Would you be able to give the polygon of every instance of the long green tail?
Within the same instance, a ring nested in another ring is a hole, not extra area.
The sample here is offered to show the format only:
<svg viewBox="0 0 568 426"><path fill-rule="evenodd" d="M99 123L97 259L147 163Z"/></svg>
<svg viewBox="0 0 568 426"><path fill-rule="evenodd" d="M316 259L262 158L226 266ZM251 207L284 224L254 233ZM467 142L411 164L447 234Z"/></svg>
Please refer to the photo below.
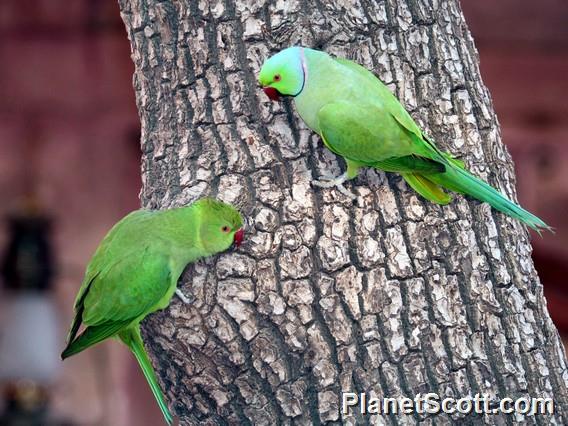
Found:
<svg viewBox="0 0 568 426"><path fill-rule="evenodd" d="M139 325L137 325L120 332L119 335L120 339L128 346L136 358L141 368L162 413L166 422L170 425L172 425L173 417L169 410L158 382L150 360L145 350L140 333Z"/></svg>
<svg viewBox="0 0 568 426"><path fill-rule="evenodd" d="M502 194L485 182L472 175L463 168L457 162L455 165L453 159L446 158L444 162L447 170L443 173L438 173L423 175L421 176L434 183L452 191L469 195L481 201L489 203L493 208L519 220L531 228L539 232L543 229L552 231L552 228L539 218L503 196Z"/></svg>

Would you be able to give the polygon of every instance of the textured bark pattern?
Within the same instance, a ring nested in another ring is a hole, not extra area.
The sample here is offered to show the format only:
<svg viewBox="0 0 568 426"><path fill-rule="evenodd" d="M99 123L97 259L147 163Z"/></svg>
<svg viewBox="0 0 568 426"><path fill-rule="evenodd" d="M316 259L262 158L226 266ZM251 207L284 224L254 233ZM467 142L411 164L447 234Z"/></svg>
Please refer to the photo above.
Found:
<svg viewBox="0 0 568 426"><path fill-rule="evenodd" d="M450 206L438 207L419 198L399 177L368 170L348 186L359 196L355 204L335 190L314 190L309 180L329 170L338 175L345 167L297 117L291 104L269 103L255 81L263 59L288 45L303 44L356 60L380 76L437 144L465 161L471 171L514 197L514 176L510 157L502 144L490 97L480 78L477 55L457 0L409 0L328 2L186 1L120 0L136 67L134 82L142 126L143 205L152 208L168 208L210 194L238 205L248 218L247 241L239 250L189 267L180 286L195 302L185 306L175 297L169 309L151 316L144 324L145 337L173 410L186 424L315 424L328 422L406 424L446 424L460 420L460 416L368 416L339 413L341 391L367 392L379 396L413 396L420 392L436 392L443 396L464 396L480 392L496 398L526 396L555 398L556 416L471 416L464 420L487 424L536 423L567 424L567 375L564 351L546 309L542 288L530 258L531 246L524 226L460 195Z"/></svg>

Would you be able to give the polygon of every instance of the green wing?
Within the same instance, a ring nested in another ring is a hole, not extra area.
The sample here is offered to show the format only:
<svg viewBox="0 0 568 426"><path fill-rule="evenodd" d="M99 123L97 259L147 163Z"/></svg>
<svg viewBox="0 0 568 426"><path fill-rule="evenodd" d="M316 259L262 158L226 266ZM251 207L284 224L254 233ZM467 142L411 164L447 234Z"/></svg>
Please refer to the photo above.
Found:
<svg viewBox="0 0 568 426"><path fill-rule="evenodd" d="M82 351L87 348L96 344L116 334L127 327L131 321L120 321L116 322L110 321L106 323L96 326L87 327L83 333L76 338L75 339L76 330L72 340L68 344L61 355L61 359L65 359Z"/></svg>
<svg viewBox="0 0 568 426"><path fill-rule="evenodd" d="M90 280L84 284L75 306L75 316L68 340L68 345L61 357L70 356L83 350L88 347L116 334L121 330L153 311L161 304L174 283L168 257L148 247L136 248L116 256L110 264L102 264ZM87 325L84 332L77 337L77 333L81 324ZM98 260L96 256L91 263Z"/></svg>
<svg viewBox="0 0 568 426"><path fill-rule="evenodd" d="M445 171L445 166L438 162L422 157L411 155L402 157L388 159L380 162L374 163L373 167L377 168L384 171L391 172L405 173L406 172L415 172L425 174L441 173Z"/></svg>
<svg viewBox="0 0 568 426"><path fill-rule="evenodd" d="M349 125L355 129L354 135L360 134L360 127L366 128L363 134L368 133L375 135L374 141L367 142L367 138L362 138L366 143L358 147L369 156L359 161L385 171L399 172L410 186L424 197L437 203L446 204L451 201L451 196L444 192L440 186L431 179L444 173L448 167L463 167L463 163L442 152L422 134L420 129L399 101L381 81L365 68L349 60L335 59L338 63L354 74L356 78L364 79L373 89L366 94L370 98L365 103L365 108L358 108L350 103L339 107L333 106L321 114L324 125L320 124L325 143L335 152L348 158L356 148L346 150L345 146L350 144L348 140L349 131L340 132L336 128L344 125L338 115L360 115L360 122L354 126L353 122L357 117L349 117ZM391 154L388 158L380 158L376 155L379 150L373 143L378 145ZM353 138L353 143L359 145L359 139ZM357 99L357 105L362 103L362 99ZM375 158L376 162L370 163L370 158Z"/></svg>
<svg viewBox="0 0 568 426"><path fill-rule="evenodd" d="M160 212L139 210L129 214L115 225L104 238L89 263L82 285L75 302L75 312L82 310L81 321L86 325L93 326L109 320L117 321L136 318L157 303L169 286L170 269L169 258L162 249L164 244L158 237L149 235L157 225L155 219Z"/></svg>
<svg viewBox="0 0 568 426"><path fill-rule="evenodd" d="M84 308L82 320L85 325L97 325L110 321L133 320L142 315L149 313L154 306L160 302L172 283L169 259L166 255L148 247L137 249L140 251L132 251L117 259L108 267L99 273L92 283L83 301Z"/></svg>
<svg viewBox="0 0 568 426"><path fill-rule="evenodd" d="M394 119L398 124L400 128L404 129L413 141L414 150L411 154L430 159L445 166L446 172L426 174L418 169L416 173L399 170L409 185L426 198L444 205L451 200L450 196L443 191L440 186L453 191L470 195L482 201L488 202L496 209L520 220L535 229L543 228L550 229L542 220L508 200L492 187L468 173L465 169L464 163L441 151L427 138L398 100L378 78L365 68L351 61L337 58L336 62L344 67L348 75L351 71L351 76L344 76L345 80L353 77L363 79L370 89L365 91L359 98L369 97L368 103L378 104L383 111L381 118ZM385 170L394 171L401 164L388 164ZM360 84L355 86L366 86L366 84ZM382 168L379 163L375 167Z"/></svg>
<svg viewBox="0 0 568 426"><path fill-rule="evenodd" d="M319 125L323 141L330 150L354 162L391 172L399 172L411 187L427 199L440 204L448 204L452 198L428 177L445 173L449 162L454 161L458 165L458 160L454 160L448 155L440 152L426 141L419 139L415 134L410 132L388 113L375 106L362 107L344 101L325 105L318 114Z"/></svg>
<svg viewBox="0 0 568 426"><path fill-rule="evenodd" d="M113 260L122 256L122 253L131 245L135 246L138 242L142 243L140 229L144 225L141 223L155 216L156 212L145 210L136 210L127 215L114 225L101 242L87 267L84 279L75 301L74 308L77 310L83 299L93 280L99 273L105 269L105 265L111 265Z"/></svg>
<svg viewBox="0 0 568 426"><path fill-rule="evenodd" d="M393 93L371 72L362 66L350 60L339 58L335 58L336 61L353 72L359 77L371 82L377 91L377 96L386 112L391 115L398 123L408 131L415 135L420 139L424 138L421 130Z"/></svg>
<svg viewBox="0 0 568 426"><path fill-rule="evenodd" d="M335 58L337 62L356 74L359 78L363 78L367 81L372 82L373 86L377 91L375 95L377 102L381 104L385 114L390 115L398 124L410 134L414 142L416 153L432 159L439 160L438 155L449 157L449 155L443 153L430 141L425 137L422 131L411 116L392 92L372 73L361 65L349 60L340 58ZM463 168L463 164L459 165L455 164Z"/></svg>
<svg viewBox="0 0 568 426"><path fill-rule="evenodd" d="M342 65L347 69L356 74L357 77L362 78L371 83L377 92L369 95L375 97L374 101L382 105L385 114L389 115L403 128L409 133L414 141L415 148L417 153L423 156L437 160L444 160L437 157L440 155L451 161L453 165L463 168L463 163L442 152L429 140L424 135L422 131L394 94L372 73L361 65L349 60L336 57L335 61Z"/></svg>
<svg viewBox="0 0 568 426"><path fill-rule="evenodd" d="M384 162L389 171L406 171L414 160L419 168L425 167L422 163L430 158L431 150L426 148L416 137L398 123L388 111L374 104L357 104L345 101L340 101L324 105L318 113L318 122L322 138L327 147L335 153L353 161L368 165L374 165L379 162ZM397 163L393 159L414 156L415 160L408 158L400 162L401 169L396 169ZM425 157L421 160L415 158Z"/></svg>

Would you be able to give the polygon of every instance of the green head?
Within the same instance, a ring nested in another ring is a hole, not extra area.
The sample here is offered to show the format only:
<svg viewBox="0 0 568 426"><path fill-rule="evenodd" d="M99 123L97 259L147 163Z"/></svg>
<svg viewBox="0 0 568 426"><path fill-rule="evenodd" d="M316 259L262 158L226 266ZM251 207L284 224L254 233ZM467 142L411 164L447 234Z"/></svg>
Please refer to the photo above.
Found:
<svg viewBox="0 0 568 426"><path fill-rule="evenodd" d="M242 216L233 206L211 198L204 198L195 202L192 207L197 209L200 218L199 223L199 235L202 243L205 250L212 254L221 252L227 250L233 243L238 247L243 240L244 234Z"/></svg>
<svg viewBox="0 0 568 426"><path fill-rule="evenodd" d="M264 91L271 100L276 101L282 96L290 96L294 97L300 94L303 89L306 78L303 57L303 48L299 47L289 47L266 60L261 69L259 77L259 81L262 86Z"/></svg>

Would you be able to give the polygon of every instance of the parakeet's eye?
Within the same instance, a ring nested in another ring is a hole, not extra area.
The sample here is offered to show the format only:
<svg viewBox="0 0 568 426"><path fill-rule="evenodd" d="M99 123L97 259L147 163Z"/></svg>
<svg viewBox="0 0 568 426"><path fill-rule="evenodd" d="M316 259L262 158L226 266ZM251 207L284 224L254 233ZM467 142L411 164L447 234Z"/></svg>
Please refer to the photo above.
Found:
<svg viewBox="0 0 568 426"><path fill-rule="evenodd" d="M277 82L281 80L281 76L280 74L276 74L274 77L274 81Z"/></svg>
<svg viewBox="0 0 568 426"><path fill-rule="evenodd" d="M227 233L230 231L230 227L225 225L226 226L224 226L221 228L222 232Z"/></svg>

